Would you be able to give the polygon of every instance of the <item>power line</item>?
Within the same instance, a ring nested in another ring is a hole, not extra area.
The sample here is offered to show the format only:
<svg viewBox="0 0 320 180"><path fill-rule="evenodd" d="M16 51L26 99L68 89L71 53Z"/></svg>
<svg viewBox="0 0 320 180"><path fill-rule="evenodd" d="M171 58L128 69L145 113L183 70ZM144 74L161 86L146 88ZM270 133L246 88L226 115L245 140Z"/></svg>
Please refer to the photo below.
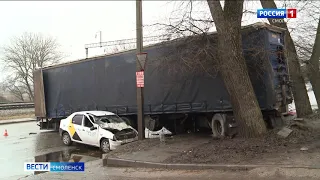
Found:
<svg viewBox="0 0 320 180"><path fill-rule="evenodd" d="M103 47L112 46L122 45L129 44L136 44L136 38L132 38L130 39L125 39L110 41L95 43L85 44L86 56L88 59L88 49L91 48ZM143 42L152 42L156 43L164 41L168 41L172 39L171 38L170 35L161 35L159 36L155 36L143 37Z"/></svg>

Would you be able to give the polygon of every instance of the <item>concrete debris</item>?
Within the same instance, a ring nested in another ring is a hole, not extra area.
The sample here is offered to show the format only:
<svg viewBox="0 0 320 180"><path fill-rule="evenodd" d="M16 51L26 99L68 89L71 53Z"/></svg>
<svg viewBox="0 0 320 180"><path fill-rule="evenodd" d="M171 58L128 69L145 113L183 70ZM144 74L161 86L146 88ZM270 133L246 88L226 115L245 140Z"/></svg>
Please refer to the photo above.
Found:
<svg viewBox="0 0 320 180"><path fill-rule="evenodd" d="M304 151L306 151L310 149L306 147L303 147L299 150Z"/></svg>
<svg viewBox="0 0 320 180"><path fill-rule="evenodd" d="M304 119L302 118L295 118L294 121L304 121Z"/></svg>
<svg viewBox="0 0 320 180"><path fill-rule="evenodd" d="M163 128L157 131L150 131L149 129L145 128L145 138L160 138L160 134L167 135L172 135L172 132L167 129L164 127Z"/></svg>
<svg viewBox="0 0 320 180"><path fill-rule="evenodd" d="M292 130L288 128L285 127L281 129L277 134L280 136L284 137L285 138L289 136L292 132Z"/></svg>
<svg viewBox="0 0 320 180"><path fill-rule="evenodd" d="M303 130L307 130L309 128L304 121L296 121L292 123L291 123L290 127L296 127Z"/></svg>

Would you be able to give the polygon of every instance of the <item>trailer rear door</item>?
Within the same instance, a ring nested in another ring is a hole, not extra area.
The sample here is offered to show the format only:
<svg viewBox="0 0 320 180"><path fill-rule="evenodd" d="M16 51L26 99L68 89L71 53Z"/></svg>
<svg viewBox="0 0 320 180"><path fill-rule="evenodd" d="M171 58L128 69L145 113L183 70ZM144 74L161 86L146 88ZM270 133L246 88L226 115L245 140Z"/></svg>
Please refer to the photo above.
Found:
<svg viewBox="0 0 320 180"><path fill-rule="evenodd" d="M38 117L42 117L42 118L46 117L45 97L44 90L43 75L42 70L43 69L37 69L39 70L35 70L33 75L34 81L34 98L35 112L35 116Z"/></svg>

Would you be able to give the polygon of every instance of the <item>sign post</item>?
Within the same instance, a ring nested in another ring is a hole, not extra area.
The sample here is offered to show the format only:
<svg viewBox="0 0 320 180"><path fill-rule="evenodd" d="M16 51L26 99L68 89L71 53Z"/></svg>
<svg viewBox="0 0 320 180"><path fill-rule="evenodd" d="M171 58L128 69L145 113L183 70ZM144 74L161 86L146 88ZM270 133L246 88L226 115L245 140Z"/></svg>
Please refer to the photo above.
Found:
<svg viewBox="0 0 320 180"><path fill-rule="evenodd" d="M138 121L138 136L140 140L144 139L145 137L145 131L144 112L144 88L144 72L147 59L147 53L138 53L137 56L137 68L136 77L137 95Z"/></svg>
<svg viewBox="0 0 320 180"><path fill-rule="evenodd" d="M142 17L142 0L136 0L136 35L137 39L136 44L137 50L136 69L137 89L137 111L138 131L138 136L139 140L143 140L145 137L145 132L144 113L144 98L143 94L144 82L144 68L146 63L145 63L147 59L147 55L146 53L142 53L143 51L143 38Z"/></svg>

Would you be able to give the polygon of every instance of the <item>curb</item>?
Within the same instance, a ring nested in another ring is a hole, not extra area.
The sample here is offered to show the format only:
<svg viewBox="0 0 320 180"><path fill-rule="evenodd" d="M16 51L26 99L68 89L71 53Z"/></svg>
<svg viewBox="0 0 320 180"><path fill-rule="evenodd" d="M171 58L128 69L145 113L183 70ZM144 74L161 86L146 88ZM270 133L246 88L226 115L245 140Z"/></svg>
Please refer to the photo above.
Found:
<svg viewBox="0 0 320 180"><path fill-rule="evenodd" d="M107 157L107 158L103 159L103 166L112 167L123 167L144 168L151 168L162 169L183 170L206 170L210 169L219 170L249 170L257 168L265 167L280 168L295 168L316 169L320 169L320 165L308 166L302 166L280 165L247 165L225 164L178 164L160 163L152 162L140 161L125 159Z"/></svg>
<svg viewBox="0 0 320 180"><path fill-rule="evenodd" d="M12 120L0 120L0 127L2 125L11 124L22 123L36 121L36 119L28 119L24 120L17 121L16 119L16 121Z"/></svg>

